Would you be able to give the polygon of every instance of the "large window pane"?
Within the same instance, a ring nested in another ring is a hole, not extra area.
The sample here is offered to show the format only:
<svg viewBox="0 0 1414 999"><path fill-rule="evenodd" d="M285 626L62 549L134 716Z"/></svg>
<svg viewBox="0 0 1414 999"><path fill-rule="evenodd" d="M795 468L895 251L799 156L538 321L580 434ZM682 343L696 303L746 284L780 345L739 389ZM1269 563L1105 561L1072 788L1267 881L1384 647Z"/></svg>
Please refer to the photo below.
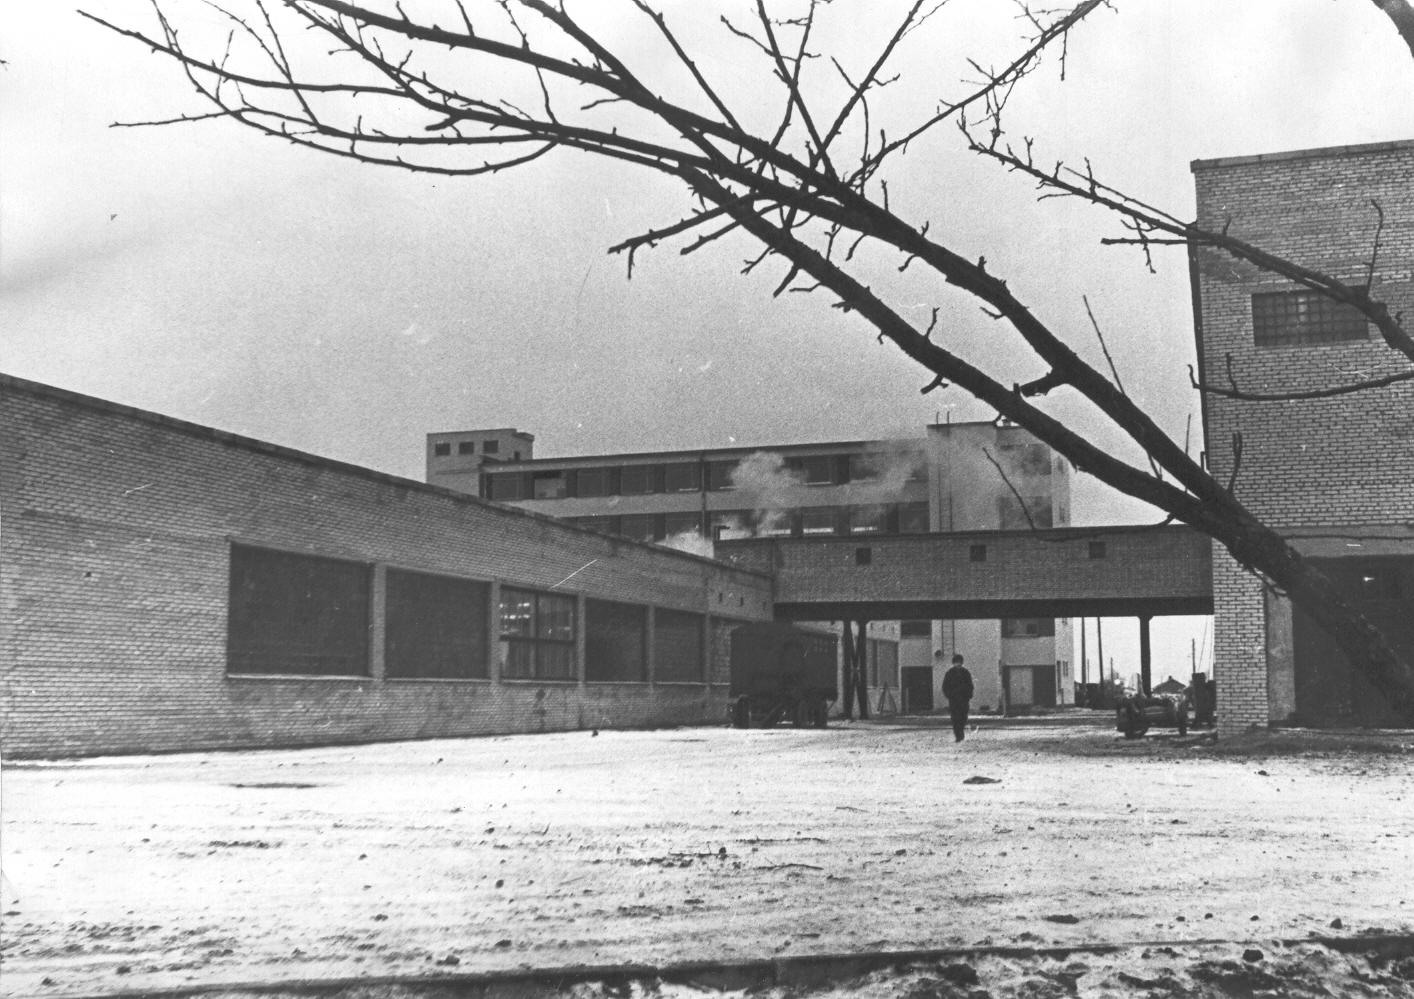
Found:
<svg viewBox="0 0 1414 999"><path fill-rule="evenodd" d="M655 680L662 682L701 682L703 677L703 615L661 608L655 614L654 644L655 660Z"/></svg>
<svg viewBox="0 0 1414 999"><path fill-rule="evenodd" d="M701 466L695 462L689 463L674 463L664 466L664 487L666 492L687 491L693 491L701 489Z"/></svg>
<svg viewBox="0 0 1414 999"><path fill-rule="evenodd" d="M570 596L504 587L501 592L499 614L501 644L504 651L502 677L509 679L575 679L576 599Z"/></svg>
<svg viewBox="0 0 1414 999"><path fill-rule="evenodd" d="M386 583L385 674L390 678L487 678L487 625L489 586L484 583L413 572L388 569Z"/></svg>
<svg viewBox="0 0 1414 999"><path fill-rule="evenodd" d="M323 675L368 675L368 653L370 569L364 564L314 556L231 545L227 672L239 674Z"/></svg>
<svg viewBox="0 0 1414 999"><path fill-rule="evenodd" d="M656 476L658 466L648 465L629 465L622 468L621 475L620 492L625 495L635 495L652 493L657 491Z"/></svg>
<svg viewBox="0 0 1414 999"><path fill-rule="evenodd" d="M643 681L647 680L647 607L603 600L587 600L586 605L585 641L586 645L585 679L590 682Z"/></svg>

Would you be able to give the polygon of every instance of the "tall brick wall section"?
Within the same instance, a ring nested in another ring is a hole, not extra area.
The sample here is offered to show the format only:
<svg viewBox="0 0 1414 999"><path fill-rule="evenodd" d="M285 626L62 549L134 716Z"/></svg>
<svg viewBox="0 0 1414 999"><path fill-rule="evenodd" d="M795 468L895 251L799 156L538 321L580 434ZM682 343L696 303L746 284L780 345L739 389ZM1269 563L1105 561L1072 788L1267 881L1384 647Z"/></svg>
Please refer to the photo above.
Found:
<svg viewBox="0 0 1414 999"><path fill-rule="evenodd" d="M1328 399L1257 403L1206 396L1204 417L1209 467L1221 481L1232 474L1234 434L1241 434L1242 452L1236 483L1237 496L1255 513L1277 529L1408 536L1408 552L1414 549L1414 396L1414 381ZM1414 141L1396 142L1193 163L1200 226L1221 230L1355 286L1371 279L1371 295L1407 317L1414 316ZM1237 386L1249 391L1271 393L1322 388L1408 371L1408 361L1387 347L1372 328L1369 340L1298 346L1259 347L1253 342L1252 294L1296 290L1297 285L1219 252L1199 249L1193 253L1203 378L1211 384L1229 386L1228 357ZM1222 725L1232 731L1267 722L1264 608L1259 586L1224 558L1215 559L1216 636L1215 665Z"/></svg>
<svg viewBox="0 0 1414 999"><path fill-rule="evenodd" d="M0 716L5 754L47 756L311 744L723 720L726 706L724 631L730 622L770 618L770 577L591 533L457 494L0 376ZM707 684L679 684L510 681L384 680L381 669L379 587L375 581L371 676L359 678L234 677L225 671L229 547L235 542L528 587L560 591L708 614Z"/></svg>
<svg viewBox="0 0 1414 999"><path fill-rule="evenodd" d="M1366 281L1379 223L1374 201L1384 216L1371 292L1394 312L1414 317L1414 141L1354 148L1194 164L1199 225L1216 228L1356 286ZM1414 381L1356 394L1320 400L1256 403L1208 396L1205 416L1209 465L1225 481L1233 465L1232 436L1239 431L1244 441L1236 490L1256 515L1285 527L1337 524L1379 525L1414 520ZM1195 253L1200 292L1204 380L1228 386L1227 357L1240 387L1258 392L1316 389L1408 371L1408 360L1387 347L1372 327L1370 340L1305 346L1259 347L1253 343L1251 296L1259 292L1296 290L1297 285L1213 250Z"/></svg>

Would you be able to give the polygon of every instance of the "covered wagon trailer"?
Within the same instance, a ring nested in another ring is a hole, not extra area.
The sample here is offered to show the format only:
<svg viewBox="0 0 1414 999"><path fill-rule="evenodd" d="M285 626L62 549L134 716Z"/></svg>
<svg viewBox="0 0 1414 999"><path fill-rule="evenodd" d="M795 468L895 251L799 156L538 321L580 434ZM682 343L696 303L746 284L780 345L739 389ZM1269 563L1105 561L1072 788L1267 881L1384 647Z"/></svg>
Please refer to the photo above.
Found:
<svg viewBox="0 0 1414 999"><path fill-rule="evenodd" d="M771 726L788 719L798 726L825 727L830 703L837 698L838 639L834 636L779 623L760 623L738 626L731 636L731 673L730 708L732 724L736 727Z"/></svg>

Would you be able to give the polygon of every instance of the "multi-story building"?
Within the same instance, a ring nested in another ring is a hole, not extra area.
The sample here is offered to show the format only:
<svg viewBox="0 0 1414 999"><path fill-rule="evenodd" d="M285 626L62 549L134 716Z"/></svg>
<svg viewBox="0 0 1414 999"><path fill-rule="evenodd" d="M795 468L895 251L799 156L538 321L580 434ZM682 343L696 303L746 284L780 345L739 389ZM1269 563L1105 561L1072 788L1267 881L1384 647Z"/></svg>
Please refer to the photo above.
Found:
<svg viewBox="0 0 1414 999"><path fill-rule="evenodd" d="M1208 466L1221 481L1234 475L1238 498L1333 576L1404 654L1414 659L1414 381L1399 381L1349 394L1314 397L1309 393L1409 373L1410 361L1386 345L1361 313L1217 250L1197 249L1191 255L1198 354L1206 384L1275 397L1271 402L1205 393L1203 411ZM1229 234L1369 292L1393 313L1414 316L1414 140L1193 162L1199 225ZM1387 708L1312 621L1219 549L1214 556L1215 662L1221 726L1233 730L1271 722L1340 723L1389 721Z"/></svg>
<svg viewBox="0 0 1414 999"><path fill-rule="evenodd" d="M862 535L1061 527L1070 523L1069 464L1019 427L979 422L933 425L919 438L599 455L536 459L530 434L515 435L525 445L508 461L504 443L487 456L482 443L491 433L505 438L516 431L436 433L427 438L427 482L471 492L467 460L482 448L475 489L482 498L535 511L596 530L711 555L713 541L744 537ZM875 684L906 695L905 710L928 710L941 702L941 668L935 666L935 651L964 653L978 683L974 706L992 708L1069 703L1073 700L1070 620L1018 619L999 621L904 621L872 624L877 638L898 638L898 676L885 664L871 671Z"/></svg>

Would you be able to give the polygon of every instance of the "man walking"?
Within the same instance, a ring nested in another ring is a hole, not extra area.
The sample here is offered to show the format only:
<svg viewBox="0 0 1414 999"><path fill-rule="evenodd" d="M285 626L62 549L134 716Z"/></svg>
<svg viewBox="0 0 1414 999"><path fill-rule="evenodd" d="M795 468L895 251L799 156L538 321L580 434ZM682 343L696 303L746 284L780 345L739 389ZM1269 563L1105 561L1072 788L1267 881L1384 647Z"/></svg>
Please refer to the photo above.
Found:
<svg viewBox="0 0 1414 999"><path fill-rule="evenodd" d="M963 741L967 725L970 701L974 691L973 678L964 665L963 655L955 654L952 658L952 665L943 676L942 691L948 702L956 742ZM943 654L939 650L938 657Z"/></svg>

